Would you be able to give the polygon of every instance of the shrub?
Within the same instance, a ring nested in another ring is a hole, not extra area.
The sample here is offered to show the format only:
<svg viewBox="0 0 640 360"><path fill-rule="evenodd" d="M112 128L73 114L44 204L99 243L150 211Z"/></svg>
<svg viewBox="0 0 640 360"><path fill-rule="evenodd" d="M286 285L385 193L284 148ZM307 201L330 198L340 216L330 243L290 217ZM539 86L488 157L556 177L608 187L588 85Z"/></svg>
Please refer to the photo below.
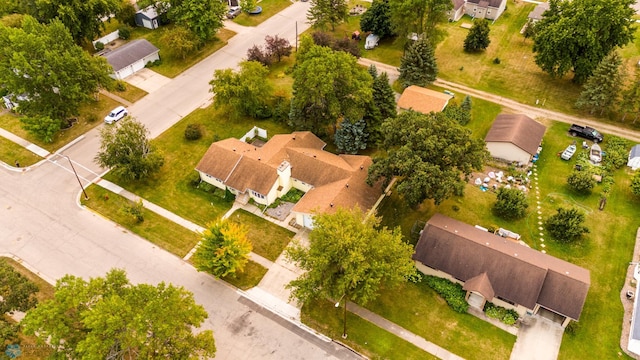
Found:
<svg viewBox="0 0 640 360"><path fill-rule="evenodd" d="M487 317L494 318L499 320L504 323L508 325L514 325L519 317L519 314L515 310L509 309L503 308L505 307L498 306L490 302L485 303L484 311Z"/></svg>
<svg viewBox="0 0 640 360"><path fill-rule="evenodd" d="M199 124L189 124L186 128L184 134L185 139L188 140L193 141L202 138L202 126Z"/></svg>
<svg viewBox="0 0 640 360"><path fill-rule="evenodd" d="M640 196L640 171L637 171L633 177L632 179L631 186L631 190L634 195L639 196Z"/></svg>
<svg viewBox="0 0 640 360"><path fill-rule="evenodd" d="M121 212L126 215L130 216L134 219L136 223L142 223L144 220L144 214L143 216L144 207L143 203L140 198L137 202L126 205L121 208Z"/></svg>
<svg viewBox="0 0 640 360"><path fill-rule="evenodd" d="M98 120L98 116L95 113L91 113L87 116L86 121L89 123L93 123L97 121Z"/></svg>
<svg viewBox="0 0 640 360"><path fill-rule="evenodd" d="M496 64L500 64L501 62L500 58L496 57L495 59L494 57L493 63Z"/></svg>
<svg viewBox="0 0 640 360"><path fill-rule="evenodd" d="M99 41L94 44L96 45L94 45L97 51L101 51L104 50L105 45L101 42Z"/></svg>
<svg viewBox="0 0 640 360"><path fill-rule="evenodd" d="M520 190L511 188L509 189L503 187L498 190L497 196L497 200L493 208L495 214L505 219L510 220L523 218L526 214L526 210L528 206L525 194Z"/></svg>
<svg viewBox="0 0 640 360"><path fill-rule="evenodd" d="M579 193L588 193L592 190L595 185L595 181L591 172L587 171L573 171L567 179L567 184L575 191Z"/></svg>
<svg viewBox="0 0 640 360"><path fill-rule="evenodd" d="M462 285L450 281L445 279L434 276L425 276L425 280L428 286L430 287L440 295L454 311L461 313L466 313L469 306L465 299L466 293L462 288Z"/></svg>
<svg viewBox="0 0 640 360"><path fill-rule="evenodd" d="M585 214L574 208L568 209L558 208L556 214L547 219L545 225L552 237L561 242L565 242L566 243L575 241L585 233L589 233L589 229L583 225L585 220Z"/></svg>
<svg viewBox="0 0 640 360"><path fill-rule="evenodd" d="M126 91L126 84L124 81L120 80L119 79L116 83L115 87L116 91L121 92Z"/></svg>
<svg viewBox="0 0 640 360"><path fill-rule="evenodd" d="M628 149L630 145L628 141L624 139L620 138L616 136L609 136L605 145L604 150L606 151L606 155L603 159L606 166L611 170L615 169L619 169L627 163L629 151Z"/></svg>
<svg viewBox="0 0 640 360"><path fill-rule="evenodd" d="M119 38L124 40L128 40L129 39L131 35L131 31L129 27L127 26L122 26L118 28L119 34Z"/></svg>

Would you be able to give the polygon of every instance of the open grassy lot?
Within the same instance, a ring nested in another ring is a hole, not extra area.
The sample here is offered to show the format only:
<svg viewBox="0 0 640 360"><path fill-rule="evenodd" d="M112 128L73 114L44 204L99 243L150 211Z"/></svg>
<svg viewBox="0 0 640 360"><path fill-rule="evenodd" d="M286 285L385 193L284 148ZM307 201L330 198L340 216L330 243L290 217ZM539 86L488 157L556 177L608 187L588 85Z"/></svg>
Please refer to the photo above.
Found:
<svg viewBox="0 0 640 360"><path fill-rule="evenodd" d="M234 212L229 219L229 220L245 226L248 231L247 237L253 243L253 252L262 256L274 262L289 243L295 234L290 231L241 209Z"/></svg>
<svg viewBox="0 0 640 360"><path fill-rule="evenodd" d="M200 238L198 234L146 209L143 210L144 222L138 223L129 215L122 213L121 209L126 206L133 204L128 200L96 185L91 185L86 190L89 197L89 201L82 198L82 204L101 214L103 216L119 224L134 233L163 248L180 257L184 257L198 242Z"/></svg>
<svg viewBox="0 0 640 360"><path fill-rule="evenodd" d="M327 301L317 301L303 306L302 313L302 322L322 333L342 342L373 359L437 359L437 358L406 341L384 330L352 313L347 313L347 339L341 339L343 328L343 311L342 307L337 308L331 303Z"/></svg>
<svg viewBox="0 0 640 360"><path fill-rule="evenodd" d="M243 12L233 20L236 23L243 26L256 26L260 24L279 12L291 5L293 3L289 0L263 0L256 4L262 8L262 13L253 15Z"/></svg>
<svg viewBox="0 0 640 360"><path fill-rule="evenodd" d="M116 178L113 174L107 174L105 178L154 203L171 211L202 226L224 214L232 204L219 196L194 187L198 183L199 175L193 170L212 142L232 137L238 138L243 135L255 125L268 130L269 135L290 132L286 126L269 120L255 120L239 117L231 120L228 111L211 106L204 109L198 109L189 115L157 138L153 142L163 153L165 157L165 163L162 169L155 177L144 182L136 183L125 183ZM201 139L194 141L185 140L184 135L185 128L190 124L201 124L205 133Z"/></svg>
<svg viewBox="0 0 640 360"><path fill-rule="evenodd" d="M123 82L125 89L124 91L118 91L116 90L112 93L132 103L134 103L142 98L148 94L146 91L125 82Z"/></svg>
<svg viewBox="0 0 640 360"><path fill-rule="evenodd" d="M165 44L160 40L164 33L172 28L173 25L166 25L154 30L138 27L134 28L131 33L131 39L144 38L156 46L160 51L161 64L150 68L154 71L168 77L172 78L199 62L227 44L228 40L235 35L235 32L223 28L219 30L213 39L209 41L200 49L190 54L184 59L175 56L171 53L170 44Z"/></svg>
<svg viewBox="0 0 640 360"><path fill-rule="evenodd" d="M22 128L19 117L9 114L2 115L0 118L0 127L35 144L52 152L60 148L67 143L97 126L103 123L103 118L114 108L121 104L99 93L97 101L91 100L81 106L79 115L75 124L69 128L61 131L56 135L51 143L45 143L35 137Z"/></svg>
<svg viewBox="0 0 640 360"><path fill-rule="evenodd" d="M42 158L21 146L11 141L4 138L5 137L0 137L0 161L4 162L14 167L16 160L20 165L22 167L30 166L43 159Z"/></svg>

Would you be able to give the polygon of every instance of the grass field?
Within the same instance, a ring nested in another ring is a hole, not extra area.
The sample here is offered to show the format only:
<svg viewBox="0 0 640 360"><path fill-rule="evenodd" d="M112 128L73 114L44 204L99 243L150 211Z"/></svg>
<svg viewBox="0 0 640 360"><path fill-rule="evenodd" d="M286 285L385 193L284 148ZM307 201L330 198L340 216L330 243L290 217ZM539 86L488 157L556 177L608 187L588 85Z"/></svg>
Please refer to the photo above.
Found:
<svg viewBox="0 0 640 360"><path fill-rule="evenodd" d="M116 90L112 93L132 103L134 103L142 98L148 94L147 92L135 86L125 82L124 85L126 89L123 91L118 91Z"/></svg>
<svg viewBox="0 0 640 360"><path fill-rule="evenodd" d="M263 278L267 271L268 270L259 264L249 260L246 265L243 272L239 273L234 276L226 276L221 279L243 290L247 290L253 287L257 286L261 279Z"/></svg>
<svg viewBox="0 0 640 360"><path fill-rule="evenodd" d="M0 137L0 161L4 162L14 167L16 160L20 165L22 167L26 167L34 164L43 159L34 153L19 145L11 141L4 138L5 137Z"/></svg>
<svg viewBox="0 0 640 360"><path fill-rule="evenodd" d="M245 226L248 231L247 237L253 245L253 252L262 256L274 262L289 243L295 234L288 230L261 218L244 210L240 209L235 211L229 218L229 220Z"/></svg>
<svg viewBox="0 0 640 360"><path fill-rule="evenodd" d="M279 12L291 5L293 3L289 0L263 0L256 4L262 8L262 13L253 15L243 12L233 20L236 23L243 26L256 26L260 24Z"/></svg>

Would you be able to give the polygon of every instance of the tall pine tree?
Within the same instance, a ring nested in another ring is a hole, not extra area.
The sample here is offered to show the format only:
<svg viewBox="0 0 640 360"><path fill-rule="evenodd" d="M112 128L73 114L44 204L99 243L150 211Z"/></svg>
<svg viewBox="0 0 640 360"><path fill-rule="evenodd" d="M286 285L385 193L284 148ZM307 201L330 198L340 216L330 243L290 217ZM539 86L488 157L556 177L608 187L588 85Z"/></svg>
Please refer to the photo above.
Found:
<svg viewBox="0 0 640 360"><path fill-rule="evenodd" d="M396 107L395 92L391 87L386 71L379 75L374 64L370 66L369 72L373 78L372 93L372 100L367 106L364 117L367 126L366 128L369 135L369 143L379 143L382 139L380 128L381 124L387 119L396 117L397 113Z"/></svg>
<svg viewBox="0 0 640 360"><path fill-rule="evenodd" d="M411 45L403 56L398 70L400 74L399 79L403 87L407 87L411 85L426 86L432 83L436 79L438 71L436 61L434 48L428 40L423 38L416 41Z"/></svg>
<svg viewBox="0 0 640 360"><path fill-rule="evenodd" d="M622 88L622 82L624 75L622 67L622 60L618 53L613 51L602 60L588 79L584 85L584 89L576 102L576 107L583 109L588 109L592 115L594 111L599 110L601 115L615 103Z"/></svg>
<svg viewBox="0 0 640 360"><path fill-rule="evenodd" d="M479 52L485 50L489 46L490 42L489 34L490 30L488 21L485 19L476 19L467 36L464 41L464 50L467 52Z"/></svg>
<svg viewBox="0 0 640 360"><path fill-rule="evenodd" d="M350 120L345 118L340 124L335 134L335 144L341 152L349 154L356 154L360 150L366 149L367 145L368 134L366 131L366 122L362 119L352 123Z"/></svg>

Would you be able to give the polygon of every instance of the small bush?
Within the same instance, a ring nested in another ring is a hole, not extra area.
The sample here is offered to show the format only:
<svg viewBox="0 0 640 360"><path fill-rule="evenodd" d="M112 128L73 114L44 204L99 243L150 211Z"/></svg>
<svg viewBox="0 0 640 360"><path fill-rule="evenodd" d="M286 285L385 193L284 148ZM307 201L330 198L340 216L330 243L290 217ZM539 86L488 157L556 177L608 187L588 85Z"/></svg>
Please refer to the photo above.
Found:
<svg viewBox="0 0 640 360"><path fill-rule="evenodd" d="M121 210L123 214L131 216L135 221L137 223L142 223L144 220L144 216L143 212L144 210L144 206L142 201L141 199L134 203L130 203L129 205L125 205Z"/></svg>
<svg viewBox="0 0 640 360"><path fill-rule="evenodd" d="M515 310L509 309L503 308L505 307L498 306L490 302L486 302L485 305L484 311L487 317L494 318L499 320L504 323L508 325L514 325L519 318L519 314Z"/></svg>
<svg viewBox="0 0 640 360"><path fill-rule="evenodd" d="M121 26L123 27L118 28L119 34L119 38L124 40L128 40L129 39L131 35L131 31L129 27L125 26Z"/></svg>
<svg viewBox="0 0 640 360"><path fill-rule="evenodd" d="M589 193L593 189L595 185L595 181L591 172L587 171L574 171L568 176L567 181L568 185L576 192L585 194Z"/></svg>
<svg viewBox="0 0 640 360"><path fill-rule="evenodd" d="M94 113L91 113L86 117L86 121L89 123L93 123L97 121L98 120L98 116Z"/></svg>
<svg viewBox="0 0 640 360"><path fill-rule="evenodd" d="M500 64L501 62L501 61L497 56L493 61L494 64Z"/></svg>
<svg viewBox="0 0 640 360"><path fill-rule="evenodd" d="M425 276L425 280L428 286L430 287L440 295L454 311L461 313L466 313L469 306L465 299L466 293L462 288L462 285L450 281L445 279L434 276Z"/></svg>
<svg viewBox="0 0 640 360"><path fill-rule="evenodd" d="M297 203L302 197L305 193L297 189L293 188L292 187L285 195L281 197L281 200L284 201L292 203Z"/></svg>
<svg viewBox="0 0 640 360"><path fill-rule="evenodd" d="M97 51L101 51L104 50L105 45L101 42L99 41L94 44L96 45L94 45Z"/></svg>
<svg viewBox="0 0 640 360"><path fill-rule="evenodd" d="M185 139L188 140L192 141L200 139L203 135L202 126L199 124L189 124L186 128L184 134Z"/></svg>
<svg viewBox="0 0 640 360"><path fill-rule="evenodd" d="M127 87L125 82L121 80L117 80L116 83L115 87L116 91L121 92L122 92L126 91Z"/></svg>

